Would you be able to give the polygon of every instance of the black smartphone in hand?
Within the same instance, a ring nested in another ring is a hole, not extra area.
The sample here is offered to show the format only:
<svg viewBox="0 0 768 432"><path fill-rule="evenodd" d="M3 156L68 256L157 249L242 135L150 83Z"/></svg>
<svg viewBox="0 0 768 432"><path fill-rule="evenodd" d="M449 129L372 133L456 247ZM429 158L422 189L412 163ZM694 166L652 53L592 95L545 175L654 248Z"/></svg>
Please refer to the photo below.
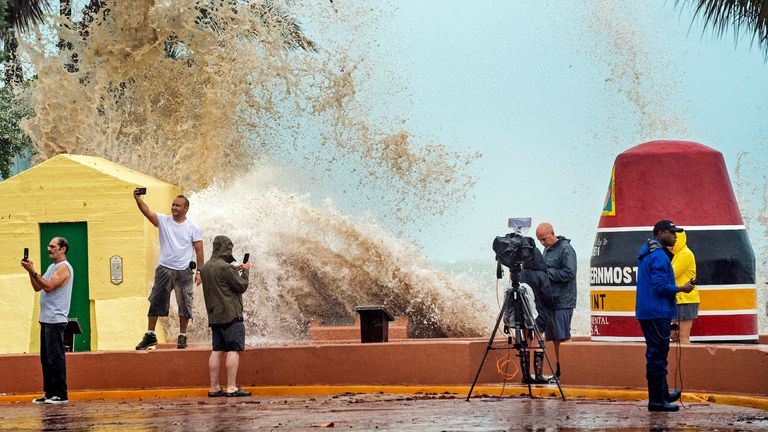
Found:
<svg viewBox="0 0 768 432"><path fill-rule="evenodd" d="M249 260L250 253L245 253L242 262L242 264L246 264Z"/></svg>
<svg viewBox="0 0 768 432"><path fill-rule="evenodd" d="M28 248L24 248L23 253L23 261L28 261L29 255L29 250Z"/></svg>
<svg viewBox="0 0 768 432"><path fill-rule="evenodd" d="M145 195L147 191L147 188L145 187L139 187L134 190L134 194L139 195Z"/></svg>

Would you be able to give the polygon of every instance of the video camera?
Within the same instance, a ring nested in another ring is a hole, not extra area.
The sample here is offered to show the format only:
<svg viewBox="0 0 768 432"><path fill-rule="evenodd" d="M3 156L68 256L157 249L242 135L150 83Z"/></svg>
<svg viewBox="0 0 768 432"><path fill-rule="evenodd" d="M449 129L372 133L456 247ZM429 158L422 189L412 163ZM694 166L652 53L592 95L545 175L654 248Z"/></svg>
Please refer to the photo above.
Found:
<svg viewBox="0 0 768 432"><path fill-rule="evenodd" d="M503 236L497 236L493 242L492 247L496 255L496 260L501 264L513 270L519 269L522 263L532 258L534 253L535 246L532 238L516 233L510 233Z"/></svg>
<svg viewBox="0 0 768 432"><path fill-rule="evenodd" d="M501 265L508 267L513 273L519 273L522 263L534 257L535 244L533 239L524 235L527 233L531 226L531 218L509 218L508 223L508 227L513 229L513 232L505 235L496 237L493 242L492 247L496 255L496 260L498 264L497 271L497 275L500 280Z"/></svg>

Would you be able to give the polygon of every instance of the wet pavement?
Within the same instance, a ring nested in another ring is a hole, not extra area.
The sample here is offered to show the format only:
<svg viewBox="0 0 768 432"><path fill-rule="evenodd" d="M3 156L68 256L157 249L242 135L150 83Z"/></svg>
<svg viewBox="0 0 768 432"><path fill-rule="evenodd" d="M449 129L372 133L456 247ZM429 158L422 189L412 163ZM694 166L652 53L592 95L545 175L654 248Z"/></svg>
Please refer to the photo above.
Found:
<svg viewBox="0 0 768 432"><path fill-rule="evenodd" d="M468 402L456 395L339 394L331 396L291 397L205 398L87 401L73 401L68 405L35 405L28 403L0 405L0 430L74 430L97 431L122 430L204 431L245 430L315 430L320 429L422 431L464 430L644 430L768 430L768 411L734 406L703 403L690 403L678 413L648 413L644 401L531 399L526 397L476 398Z"/></svg>

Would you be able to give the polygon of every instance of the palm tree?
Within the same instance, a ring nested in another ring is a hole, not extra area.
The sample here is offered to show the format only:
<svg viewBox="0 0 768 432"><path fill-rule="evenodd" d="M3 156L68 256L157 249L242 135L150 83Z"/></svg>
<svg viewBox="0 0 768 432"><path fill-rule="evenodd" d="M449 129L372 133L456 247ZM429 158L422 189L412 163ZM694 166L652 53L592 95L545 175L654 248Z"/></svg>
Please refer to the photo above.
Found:
<svg viewBox="0 0 768 432"><path fill-rule="evenodd" d="M15 34L16 31L25 31L31 26L38 24L42 21L45 10L49 7L48 0L0 0L0 39L3 43L3 52L0 56L0 61L5 61L5 84L9 86L21 82L23 78L22 69L17 57L18 41Z"/></svg>
<svg viewBox="0 0 768 432"><path fill-rule="evenodd" d="M49 6L48 0L23 1L19 0L0 0L0 40L4 48L0 52L0 61L5 63L4 85L0 90L0 150L0 178L6 178L11 174L14 158L26 156L31 148L30 138L20 129L19 123L23 118L27 118L33 115L33 111L28 106L19 103L15 100L12 87L23 83L23 71L17 55L18 43L15 32L22 32L42 21L44 13Z"/></svg>
<svg viewBox="0 0 768 432"><path fill-rule="evenodd" d="M752 41L757 41L758 46L763 50L764 56L768 61L768 1L762 0L676 0L677 3L691 3L695 8L695 16L702 16L706 27L710 27L718 36L722 36L730 26L738 34L742 32L752 36Z"/></svg>

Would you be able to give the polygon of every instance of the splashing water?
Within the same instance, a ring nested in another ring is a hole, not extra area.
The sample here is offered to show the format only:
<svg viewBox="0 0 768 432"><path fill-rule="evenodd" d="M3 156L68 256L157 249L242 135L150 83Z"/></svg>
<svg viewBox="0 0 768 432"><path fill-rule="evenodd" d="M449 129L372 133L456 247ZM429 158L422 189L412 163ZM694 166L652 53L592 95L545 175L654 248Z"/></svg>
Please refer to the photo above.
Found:
<svg viewBox="0 0 768 432"><path fill-rule="evenodd" d="M275 172L269 169L250 173L235 184L214 185L192 196L190 218L198 223L205 234L204 242L209 245L218 232L226 233L235 243L235 257L249 251L254 267L249 290L245 293L247 327L253 336L268 335L279 338L290 338L306 335L309 321L316 318L329 323L351 322L355 315L355 304L385 304L400 314L409 316L412 337L470 336L482 334L488 325L487 318L492 318L486 306L467 292L460 289L447 277L432 268L415 247L383 231L374 225L339 214L328 204L320 210L309 205L307 196L292 195L269 183ZM193 334L206 332L204 320L197 320L190 330ZM201 299L195 307L202 307Z"/></svg>
<svg viewBox="0 0 768 432"><path fill-rule="evenodd" d="M618 148L625 149L629 144L670 137L684 137L688 135L688 127L674 110L671 104L675 89L680 85L667 75L666 79L660 81L661 71L675 70L675 65L653 54L652 50L648 47L637 20L639 13L628 11L637 6L626 2L619 3L603 0L593 0L587 3L591 13L589 27L594 42L593 57L607 67L605 86L609 93L616 95L620 105L611 110L616 113L630 113L635 117L634 121L638 124L637 137L615 136L611 138Z"/></svg>
<svg viewBox="0 0 768 432"><path fill-rule="evenodd" d="M439 214L461 198L473 181L463 170L479 155L463 156L437 144L420 146L412 142L407 131L386 121L369 122L368 108L356 99L359 83L368 76L364 50L343 47L343 38L314 41L305 36L286 11L311 10L320 33L347 34L360 30L367 17L365 8L324 2L159 1L141 0L128 2L109 1L85 13L81 22L52 16L48 31L40 31L23 47L38 75L27 96L38 115L24 125L42 159L64 152L100 156L192 190L190 218L201 226L208 246L215 235L226 234L233 239L237 251L250 251L254 265L250 288L245 296L250 343L259 338L294 338L306 335L309 320L316 318L332 321L353 319L355 304L385 304L410 318L413 337L482 335L487 327L488 308L429 265L416 248L382 230L341 215L332 208L312 208L308 196L296 196L277 188L268 176L279 174L263 161L308 164L333 173L345 169L376 202L392 203L395 216L406 220L425 211ZM204 319L195 319L191 333L207 338ZM202 295L196 296L198 314L202 314ZM344 31L327 31L351 23Z"/></svg>
<svg viewBox="0 0 768 432"><path fill-rule="evenodd" d="M51 53L51 32L39 32L35 41L25 47L39 78L32 84L31 101L38 115L24 125L42 159L64 152L101 156L192 190L200 190L218 178L229 179L244 172L255 158L298 153L302 163L320 163L353 168L359 185L395 195L394 203L411 202L416 210L444 211L472 185L473 179L465 174L466 165L479 156L454 153L439 144L419 146L409 141L407 132L385 120L375 124L367 120L370 109L357 100L358 82L367 78L365 54L340 45L344 40L323 40L327 45L312 43L295 28L285 13L273 1L262 3L219 0L156 1L144 0L128 2L108 2L88 25L57 19L54 27L60 38L71 44L71 48ZM310 3L313 16L357 23L365 13L362 8ZM287 1L282 7L299 9L303 6Z"/></svg>

